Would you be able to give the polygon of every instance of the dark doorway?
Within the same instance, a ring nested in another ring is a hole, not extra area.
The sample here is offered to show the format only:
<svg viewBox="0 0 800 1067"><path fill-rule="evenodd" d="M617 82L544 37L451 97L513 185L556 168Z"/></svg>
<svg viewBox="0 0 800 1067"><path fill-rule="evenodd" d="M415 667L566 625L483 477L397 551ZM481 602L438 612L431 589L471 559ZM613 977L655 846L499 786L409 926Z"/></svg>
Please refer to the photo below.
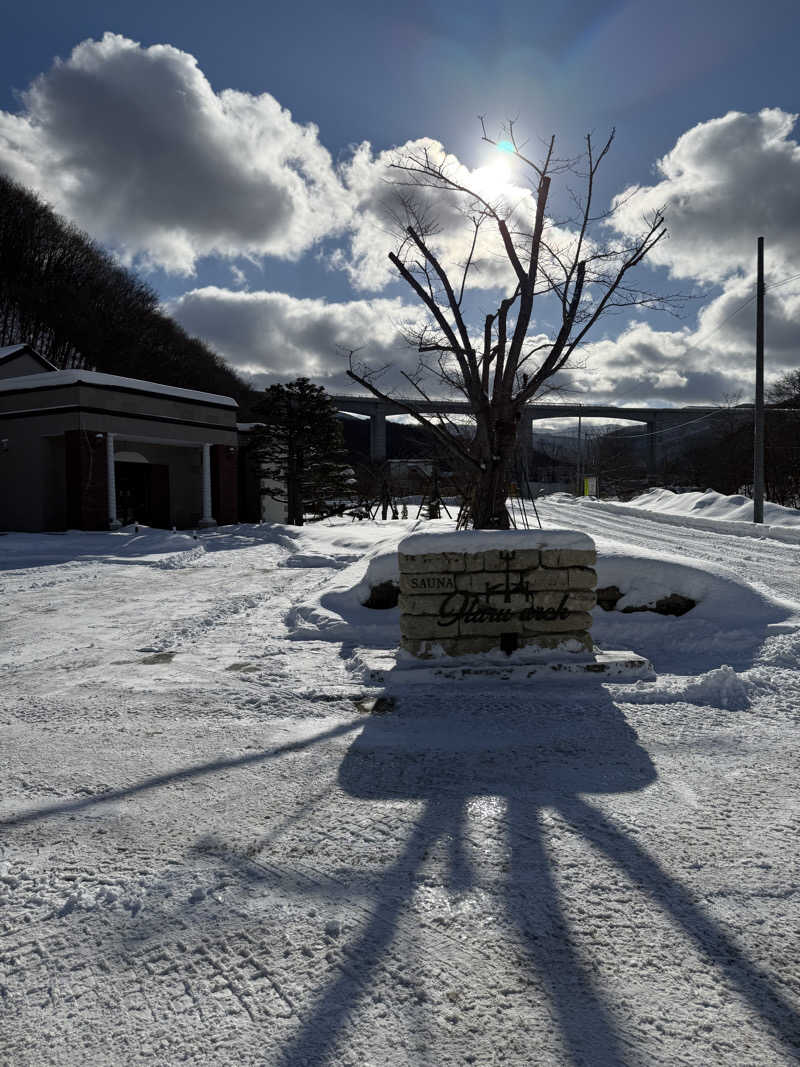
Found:
<svg viewBox="0 0 800 1067"><path fill-rule="evenodd" d="M169 468L167 464L151 464L131 462L115 462L115 471L118 519L125 525L135 522L150 526L166 528L170 527L169 488Z"/></svg>

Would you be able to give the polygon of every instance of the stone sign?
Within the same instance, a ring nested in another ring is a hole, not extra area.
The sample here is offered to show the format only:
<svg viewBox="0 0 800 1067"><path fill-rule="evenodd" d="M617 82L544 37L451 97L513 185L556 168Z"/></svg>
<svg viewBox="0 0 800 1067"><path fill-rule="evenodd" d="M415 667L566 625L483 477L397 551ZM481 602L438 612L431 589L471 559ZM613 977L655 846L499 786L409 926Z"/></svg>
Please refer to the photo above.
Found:
<svg viewBox="0 0 800 1067"><path fill-rule="evenodd" d="M566 530L536 531L469 531L411 535L399 544L400 596L402 647L422 659L433 655L438 645L446 655L456 656L499 649L508 652L531 645L546 649L563 646L566 651L592 651L590 610L595 606L596 556L593 540L585 534Z"/></svg>

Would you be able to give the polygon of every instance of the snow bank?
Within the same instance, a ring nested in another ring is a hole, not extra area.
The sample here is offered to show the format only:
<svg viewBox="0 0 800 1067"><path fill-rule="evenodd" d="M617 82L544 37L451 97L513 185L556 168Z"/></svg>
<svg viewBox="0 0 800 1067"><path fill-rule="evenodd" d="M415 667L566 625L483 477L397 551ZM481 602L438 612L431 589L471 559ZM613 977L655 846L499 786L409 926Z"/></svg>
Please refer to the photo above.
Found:
<svg viewBox="0 0 800 1067"><path fill-rule="evenodd" d="M654 488L629 502L630 506L640 507L667 513L748 523L752 522L753 500L741 495L725 496L711 489L701 492L677 493L661 488ZM800 527L800 512L765 500L764 507L764 516L766 524Z"/></svg>
<svg viewBox="0 0 800 1067"><path fill-rule="evenodd" d="M694 561L664 553L654 553L598 537L598 588L615 585L624 593L615 611L608 612L597 606L593 611L592 636L597 644L606 648L631 648L650 659L657 670L686 674L716 667L727 661L739 669L747 669L769 633L800 626L800 603L782 600L748 583L726 566L705 561ZM692 598L697 605L681 617L657 615L649 612L622 614L622 608L649 605L672 593Z"/></svg>
<svg viewBox="0 0 800 1067"><path fill-rule="evenodd" d="M640 515L644 510L665 523L744 536L767 537L791 543L800 543L800 511L766 501L764 505L764 524L752 523L753 505L752 499L739 495L725 496L712 490L679 494L666 489L655 488L625 504L584 498L574 498L570 501L586 506L601 506L621 514ZM555 494L547 499L555 503L565 503L564 494Z"/></svg>
<svg viewBox="0 0 800 1067"><path fill-rule="evenodd" d="M575 530L559 529L544 530L494 530L440 531L429 533L414 534L400 542L397 551L410 555L446 552L460 552L473 553L495 550L569 549L588 550L594 549L594 541L586 534Z"/></svg>
<svg viewBox="0 0 800 1067"><path fill-rule="evenodd" d="M661 598L676 594L693 599L697 605L691 612L692 617L711 619L721 624L744 614L753 622L774 621L777 602L765 594L760 594L725 567L707 562L692 562L666 553L654 554L629 546L608 544L598 551L597 572L597 589L615 585L624 594L615 607L618 612L627 607L652 606ZM786 612L791 613L794 606L786 605Z"/></svg>
<svg viewBox="0 0 800 1067"><path fill-rule="evenodd" d="M748 685L730 665L725 664L692 678L677 677L663 678L654 683L647 684L639 682L629 688L615 689L615 699L626 703L649 704L683 703L739 711L747 710L750 706Z"/></svg>
<svg viewBox="0 0 800 1067"><path fill-rule="evenodd" d="M621 610L607 612L598 607L593 610L592 637L602 649L630 649L650 659L657 671L683 675L716 669L727 662L737 669L748 669L769 634L800 625L800 603L784 602L742 580L737 574L721 565L694 561L663 553L656 553L598 537L598 588L615 584L623 595L617 607L649 605L674 592L696 601L696 607L681 617L663 616L648 612L624 614ZM322 581L310 598L290 611L286 620L292 638L343 642L352 648L383 649L394 658L400 641L399 608L379 610L364 607L372 587L388 581L399 582L398 554L394 546L401 531L383 526L379 528L360 559ZM430 551L432 545L447 545L470 535L445 531L435 534L416 535L399 541L403 549L410 544L418 551ZM357 531L362 537L367 532L361 523ZM491 539L498 534L486 532Z"/></svg>
<svg viewBox="0 0 800 1067"><path fill-rule="evenodd" d="M378 545L366 559L361 559L342 570L319 589L311 600L292 609L287 616L286 623L292 636L298 639L320 639L358 643L373 647L395 647L399 645L399 608L373 609L364 606L373 586L389 581L399 583L398 556L396 549Z"/></svg>
<svg viewBox="0 0 800 1067"><path fill-rule="evenodd" d="M9 533L0 535L0 572L24 568L53 566L78 563L128 561L135 559L161 568L174 569L186 566L192 561L197 561L204 553L265 544L275 544L294 550L300 529L278 524L244 524L220 527L199 531L172 531L129 525L117 531L86 531L70 530L63 533Z"/></svg>

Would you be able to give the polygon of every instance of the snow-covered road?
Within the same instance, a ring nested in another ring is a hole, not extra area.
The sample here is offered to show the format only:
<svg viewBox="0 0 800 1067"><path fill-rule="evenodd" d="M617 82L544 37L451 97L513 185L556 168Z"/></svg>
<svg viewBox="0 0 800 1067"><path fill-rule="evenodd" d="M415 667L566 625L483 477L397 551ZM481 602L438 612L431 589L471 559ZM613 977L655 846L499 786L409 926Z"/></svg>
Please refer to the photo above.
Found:
<svg viewBox="0 0 800 1067"><path fill-rule="evenodd" d="M660 674L655 682L413 686L386 715L363 714L356 647L287 627L287 618L341 572L411 530L413 522L305 527L239 527L201 535L200 541L159 533L0 538L2 793L0 804L0 1062L15 1065L132 1063L406 1065L763 1065L796 1063L800 1054L799 875L800 634L794 624L752 624L729 658L711 644L683 670L677 618L597 620L597 630L651 655ZM669 526L595 505L544 504L546 522L588 530L605 546L635 545L725 564L760 591L800 600L800 549L787 545Z"/></svg>

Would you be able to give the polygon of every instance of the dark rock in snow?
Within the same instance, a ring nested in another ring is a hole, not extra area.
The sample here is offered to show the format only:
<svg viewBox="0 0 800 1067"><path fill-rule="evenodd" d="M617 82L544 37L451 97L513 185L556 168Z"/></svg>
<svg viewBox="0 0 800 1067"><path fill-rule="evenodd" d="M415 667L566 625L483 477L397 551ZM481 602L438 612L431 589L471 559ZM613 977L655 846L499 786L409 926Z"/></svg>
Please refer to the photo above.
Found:
<svg viewBox="0 0 800 1067"><path fill-rule="evenodd" d="M596 589L596 596L597 603L604 611L613 611L617 602L622 596L621 590L614 585Z"/></svg>
<svg viewBox="0 0 800 1067"><path fill-rule="evenodd" d="M387 581L371 587L370 594L364 605L369 608L383 610L393 608L398 605L399 591L399 586L392 581Z"/></svg>
<svg viewBox="0 0 800 1067"><path fill-rule="evenodd" d="M622 613L632 613L650 611L664 615L682 616L696 606L696 601L691 598L678 594L673 593L652 603L640 605L628 605L620 609ZM616 609L616 605L623 595L619 588L615 586L609 586L596 591L597 604L605 611L611 611Z"/></svg>

